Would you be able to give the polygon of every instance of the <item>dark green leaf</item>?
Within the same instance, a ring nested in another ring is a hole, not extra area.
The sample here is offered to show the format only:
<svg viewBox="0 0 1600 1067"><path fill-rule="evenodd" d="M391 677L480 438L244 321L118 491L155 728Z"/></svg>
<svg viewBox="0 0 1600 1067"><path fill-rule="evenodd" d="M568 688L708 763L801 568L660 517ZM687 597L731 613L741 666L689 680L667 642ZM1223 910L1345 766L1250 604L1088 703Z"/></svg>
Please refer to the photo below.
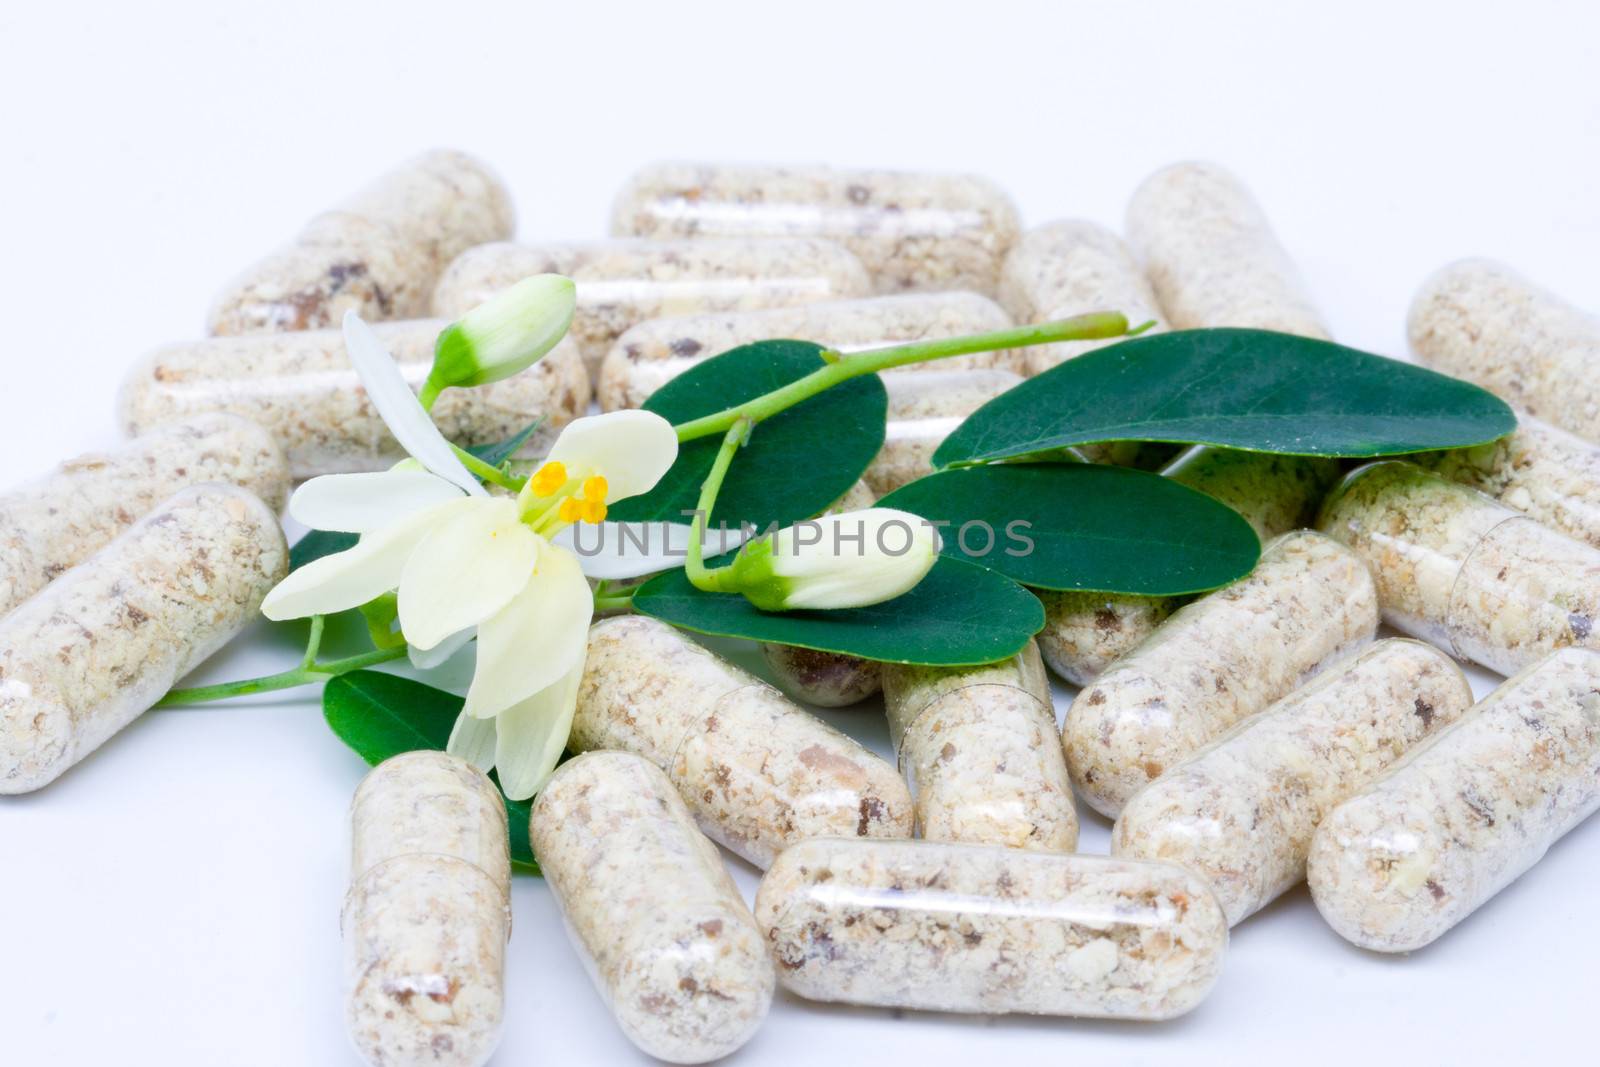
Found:
<svg viewBox="0 0 1600 1067"><path fill-rule="evenodd" d="M317 559L350 549L358 542L358 534L312 530L302 537L290 550L290 571L296 570Z"/></svg>
<svg viewBox="0 0 1600 1067"><path fill-rule="evenodd" d="M444 750L464 699L414 680L376 671L356 671L333 679L326 684L323 699L325 719L334 733L371 766L397 755L415 750ZM538 868L529 843L528 826L531 802L506 799L512 861L516 867L537 874Z"/></svg>
<svg viewBox="0 0 1600 1067"><path fill-rule="evenodd" d="M791 645L891 662L949 665L985 664L1016 654L1045 623L1042 607L1034 595L998 573L943 556L917 587L899 598L866 608L832 611L760 612L741 596L703 592L690 584L682 568L657 576L634 594L633 607L640 612L695 632Z"/></svg>
<svg viewBox="0 0 1600 1067"><path fill-rule="evenodd" d="M1259 557L1260 545L1251 527L1237 513L1212 498L1154 474L1127 468L1077 463L1000 464L943 471L908 484L878 502L942 523L944 553L993 569L1023 584L1043 588L1161 596L1202 592L1225 585L1249 573Z"/></svg>
<svg viewBox="0 0 1600 1067"><path fill-rule="evenodd" d="M497 467L517 454L537 430L544 420L542 416L537 418L515 436L497 443L470 447L465 450L491 466Z"/></svg>
<svg viewBox="0 0 1600 1067"><path fill-rule="evenodd" d="M1025 382L980 408L941 444L933 460L941 467L1014 457L1065 446L1122 440L1206 443L1259 452L1360 457L1462 447L1494 440L1516 428L1508 405L1478 387L1422 368L1323 341L1243 328L1175 332L1136 338L1080 356Z"/></svg>
<svg viewBox="0 0 1600 1067"><path fill-rule="evenodd" d="M784 525L819 514L849 490L883 445L887 398L883 384L874 374L843 383L760 423L735 459L717 500L712 523ZM780 387L824 367L819 344L775 339L740 347L704 362L663 386L643 406L677 424L726 409ZM695 509L703 482L721 445L721 434L684 444L673 466L649 494L617 503L608 514L613 520L686 522L685 513Z"/></svg>

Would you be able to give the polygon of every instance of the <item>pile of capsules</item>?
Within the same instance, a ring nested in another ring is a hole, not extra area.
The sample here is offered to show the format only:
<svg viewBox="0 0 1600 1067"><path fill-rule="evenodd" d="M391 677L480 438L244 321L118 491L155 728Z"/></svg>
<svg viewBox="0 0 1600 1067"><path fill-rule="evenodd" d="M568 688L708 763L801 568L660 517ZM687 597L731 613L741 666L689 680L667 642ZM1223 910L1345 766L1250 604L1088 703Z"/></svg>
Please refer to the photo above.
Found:
<svg viewBox="0 0 1600 1067"><path fill-rule="evenodd" d="M1087 459L1144 466L1237 508L1266 545L1257 570L1233 586L1190 600L1043 592L1047 627L1013 660L976 668L904 667L775 646L763 650L788 696L656 620L624 614L593 625L568 760L535 801L530 840L589 972L630 1040L660 1059L694 1064L732 1053L758 1029L778 983L803 998L898 1008L1160 1020L1192 1010L1217 980L1230 929L1303 879L1332 928L1360 947L1394 953L1425 947L1490 899L1600 804L1600 322L1490 261L1445 267L1415 297L1408 332L1417 359L1491 389L1519 408L1519 430L1496 444L1345 469L1334 460L1141 445L1098 446ZM1089 221L1056 222L1023 232L1007 195L975 176L668 164L639 171L617 198L612 241L516 245L507 192L478 162L437 151L394 171L307 229L220 296L205 340L160 348L131 371L119 402L130 443L0 498L0 793L39 789L118 731L245 624L287 565L277 511L294 479L386 467L401 457L344 357L337 321L357 309L419 381L444 323L530 273L559 272L578 282L571 335L529 371L484 389L449 391L435 410L445 434L466 445L498 441L544 415L531 456L596 399L604 410L637 406L666 380L733 346L769 337L802 336L846 351L1113 309L1162 329L1253 326L1325 339L1329 334L1258 205L1234 177L1207 163L1162 169L1133 194L1123 238ZM505 807L486 776L442 752L415 752L383 763L362 783L352 806L353 876L344 911L351 1036L371 1064L481 1064L494 1052L503 1017L510 878ZM883 451L848 499L856 507L925 473L937 442L990 397L1095 345L1081 343L985 354L887 374L891 417ZM842 707L882 693L899 770L795 703ZM1111 856L1077 854L1076 796L1115 821ZM766 872L752 908L745 906L713 841ZM1476 705L1457 659L1510 677ZM1081 688L1058 730L1045 668ZM1380 621L1413 638L1376 639Z"/></svg>

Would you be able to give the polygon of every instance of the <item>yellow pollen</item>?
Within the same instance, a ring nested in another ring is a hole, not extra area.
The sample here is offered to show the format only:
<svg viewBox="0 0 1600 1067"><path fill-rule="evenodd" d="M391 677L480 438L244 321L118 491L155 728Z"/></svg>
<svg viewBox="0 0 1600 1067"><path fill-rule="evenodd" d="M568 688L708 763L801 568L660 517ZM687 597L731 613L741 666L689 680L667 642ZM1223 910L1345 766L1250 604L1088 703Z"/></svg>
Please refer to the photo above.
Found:
<svg viewBox="0 0 1600 1067"><path fill-rule="evenodd" d="M603 476L594 476L587 479L583 484L582 492L584 497L591 502L601 503L605 501L608 491L608 482Z"/></svg>
<svg viewBox="0 0 1600 1067"><path fill-rule="evenodd" d="M587 500L582 503L582 517L583 521L594 524L598 524L604 520L607 513L607 508L605 504L594 500Z"/></svg>
<svg viewBox="0 0 1600 1067"><path fill-rule="evenodd" d="M564 464L558 461L551 461L543 465L535 474L531 483L533 494L538 497L549 497L558 491L567 481L567 473Z"/></svg>
<svg viewBox="0 0 1600 1067"><path fill-rule="evenodd" d="M582 504L576 499L569 497L562 500L558 514L561 522L572 523L579 521L582 515Z"/></svg>

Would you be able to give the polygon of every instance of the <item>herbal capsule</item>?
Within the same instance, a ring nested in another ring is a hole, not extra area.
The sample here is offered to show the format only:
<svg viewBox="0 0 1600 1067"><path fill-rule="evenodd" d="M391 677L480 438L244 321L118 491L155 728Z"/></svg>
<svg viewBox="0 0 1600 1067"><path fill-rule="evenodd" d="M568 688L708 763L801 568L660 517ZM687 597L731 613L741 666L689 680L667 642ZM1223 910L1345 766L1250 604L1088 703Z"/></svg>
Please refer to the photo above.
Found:
<svg viewBox="0 0 1600 1067"><path fill-rule="evenodd" d="M1078 694L1067 715L1062 742L1077 791L1097 810L1113 818L1135 792L1236 724L1292 692L1313 674L1373 639L1378 621L1378 602L1372 579L1360 557L1333 540L1310 531L1294 531L1269 543L1252 575L1181 608L1138 647Z"/></svg>
<svg viewBox="0 0 1600 1067"><path fill-rule="evenodd" d="M796 338L824 344L847 355L892 344L984 333L1011 327L1011 318L990 299L971 292L908 294L756 310L714 313L649 320L632 327L613 344L601 365L597 379L597 397L603 410L638 407L662 385L710 358L742 345L773 338ZM1021 351L1001 350L910 365L904 370L1003 369L1020 372L1024 362Z"/></svg>
<svg viewBox="0 0 1600 1067"><path fill-rule="evenodd" d="M667 772L705 833L757 866L765 868L777 853L795 841L817 836L907 837L912 832L912 801L893 768L851 739L816 720L762 681L717 657L665 623L640 615L602 620L591 627L587 655L570 742L572 750L617 749L641 755Z"/></svg>
<svg viewBox="0 0 1600 1067"><path fill-rule="evenodd" d="M1228 923L1212 892L1199 877L1175 866L1094 856L936 842L825 839L803 842L780 855L758 889L754 911L785 988L807 999L889 1007L988 1014L1016 1013L1152 1020L1181 1016L1205 998L1219 974L1228 938Z"/></svg>
<svg viewBox="0 0 1600 1067"><path fill-rule="evenodd" d="M369 321L425 316L435 281L451 259L473 245L509 237L515 224L506 188L481 164L460 152L434 151L413 159L361 191L340 208L315 218L291 245L255 264L220 295L210 316L210 333L217 336L337 327L346 311L355 310Z"/></svg>
<svg viewBox="0 0 1600 1067"><path fill-rule="evenodd" d="M1600 447L1525 414L1518 417L1518 431L1496 441L1476 447L1410 456L1406 459L1450 479L1472 487L1569 536L1600 548Z"/></svg>
<svg viewBox="0 0 1600 1067"><path fill-rule="evenodd" d="M1310 457L1284 456L1196 446L1183 453L1162 471L1164 476L1213 497L1240 513L1264 541L1310 523L1325 491L1339 475L1336 461ZM1057 674L1079 686L1089 684L1111 664L1134 649L1186 601L1181 597L1110 596L1099 592L1039 592L1048 620L1037 638L1046 661Z"/></svg>
<svg viewBox="0 0 1600 1067"><path fill-rule="evenodd" d="M415 751L391 758L374 769L359 786L351 806L352 876L341 919L345 950L346 1024L361 1058L371 1065L482 1065L499 1044L504 1014L505 947L510 931L510 867L506 810L499 793L485 774L458 758L436 751Z"/></svg>
<svg viewBox="0 0 1600 1067"><path fill-rule="evenodd" d="M1470 259L1448 265L1426 281L1412 303L1408 319L1409 344L1421 362L1444 373L1464 378L1492 391L1520 409L1593 442L1600 442L1600 388L1593 370L1600 362L1600 320L1522 277L1504 265L1490 260Z"/></svg>
<svg viewBox="0 0 1600 1067"><path fill-rule="evenodd" d="M986 294L994 293L1002 259L1019 234L1018 212L1008 195L988 180L974 175L788 167L661 163L637 171L618 196L613 212L613 234L652 237L819 237L837 240L861 259L879 292L970 290Z"/></svg>
<svg viewBox="0 0 1600 1067"><path fill-rule="evenodd" d="M1187 161L1164 168L1147 178L1132 197L1125 219L1129 241L1144 262L1150 280L1172 329L1228 327L1258 328L1324 339L1329 336L1292 263L1255 199L1236 177L1214 164Z"/></svg>
<svg viewBox="0 0 1600 1067"><path fill-rule="evenodd" d="M1600 647L1595 621L1600 618L1600 549L1567 537L1478 492L1407 463L1390 461L1368 465L1352 473L1328 500L1319 526L1365 559L1376 579L1385 621L1396 628L1452 650L1458 656L1508 676L1562 646Z"/></svg>
<svg viewBox="0 0 1600 1067"><path fill-rule="evenodd" d="M851 655L765 642L761 647L767 664L777 678L779 687L794 698L818 707L843 707L858 703L878 693L882 687L882 664Z"/></svg>
<svg viewBox="0 0 1600 1067"><path fill-rule="evenodd" d="M507 287L532 274L559 273L577 282L577 304L571 330L592 373L616 341L631 327L654 318L806 304L867 294L869 284L860 262L842 247L826 240L795 239L776 241L670 241L626 240L542 245L490 244L469 250L452 262L438 283L433 302L434 314L455 318Z"/></svg>
<svg viewBox="0 0 1600 1067"><path fill-rule="evenodd" d="M704 1063L732 1053L752 1037L766 1016L777 981L758 929L715 847L698 831L680 796L657 766L626 752L595 752L576 757L558 769L535 803L530 821L532 845L587 971L627 1037L647 1054L672 1063Z"/></svg>
<svg viewBox="0 0 1600 1067"><path fill-rule="evenodd" d="M1071 852L1077 845L1078 825L1069 778L1060 747L1048 680L1037 648L1031 641L1020 654L999 663L973 668L949 668L887 664L883 668L884 700L892 741L913 794L918 827L924 839Z"/></svg>
<svg viewBox="0 0 1600 1067"><path fill-rule="evenodd" d="M1112 834L1113 855L1176 863L1207 878L1233 925L1259 910L1304 878L1306 859L1316 827L1338 804L1359 792L1388 766L1459 718L1474 703L1470 686L1454 660L1432 646L1408 640L1379 641L1343 667L1329 671L1227 733L1134 795L1123 809Z"/></svg>
<svg viewBox="0 0 1600 1067"><path fill-rule="evenodd" d="M225 414L207 414L164 425L112 451L79 455L39 481L0 495L0 615L6 613L73 566L83 561L173 494L192 484L224 481L248 489L276 510L283 508L290 480L282 452L267 432L249 420Z"/></svg>
<svg viewBox="0 0 1600 1067"><path fill-rule="evenodd" d="M0 620L0 794L26 793L48 784L157 702L179 679L229 641L254 618L265 595L286 574L287 550L275 512L243 488L209 483L181 491Z"/></svg>
<svg viewBox="0 0 1600 1067"><path fill-rule="evenodd" d="M1105 227L1083 220L1066 220L1049 223L1027 231L1005 260L999 287L999 301L1018 322L1046 322L1097 311L1121 311L1132 326L1154 321L1153 333L1167 328L1150 282L1121 239ZM1027 349L1027 374L1037 375L1088 351L1116 342L1103 340L1036 346Z"/></svg>
<svg viewBox="0 0 1600 1067"><path fill-rule="evenodd" d="M932 456L942 441L976 410L1022 381L1021 377L1008 371L993 369L964 371L885 372L880 375L889 393L884 447L861 477L879 497L932 472Z"/></svg>
<svg viewBox="0 0 1600 1067"><path fill-rule="evenodd" d="M138 434L162 422L204 411L226 411L245 416L267 428L284 448L294 478L384 469L405 457L368 398L345 352L342 331L321 330L247 338L222 338L167 346L150 353L124 382L119 399L120 420L129 433ZM445 437L464 446L498 443L517 434L536 418L544 419L523 454L543 455L561 428L588 409L590 382L574 343L565 340L528 370L505 380L477 388L445 390L432 412ZM447 323L438 319L378 324L374 328L414 388L420 388L431 366L435 341Z"/></svg>
<svg viewBox="0 0 1600 1067"><path fill-rule="evenodd" d="M1337 807L1319 827L1309 852L1308 879L1318 910L1340 935L1367 950L1409 952L1435 941L1539 861L1551 845L1600 807L1600 653L1566 648L1548 656L1500 686L1457 723L1407 757L1366 790Z"/></svg>

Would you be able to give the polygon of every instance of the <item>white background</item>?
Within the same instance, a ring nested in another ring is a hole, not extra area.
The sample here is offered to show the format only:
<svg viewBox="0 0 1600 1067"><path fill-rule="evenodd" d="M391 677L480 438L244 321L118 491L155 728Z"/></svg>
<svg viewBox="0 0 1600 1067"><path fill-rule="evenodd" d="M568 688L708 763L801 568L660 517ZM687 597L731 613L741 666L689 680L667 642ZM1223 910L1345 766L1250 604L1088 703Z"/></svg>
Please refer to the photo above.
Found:
<svg viewBox="0 0 1600 1067"><path fill-rule="evenodd" d="M198 334L210 296L225 279L372 175L426 146L460 146L492 162L514 188L525 238L602 237L610 196L632 167L661 156L981 170L1010 188L1029 222L1076 214L1118 225L1128 193L1149 170L1180 157L1207 156L1236 169L1261 197L1341 340L1399 355L1406 301L1428 271L1462 254L1494 254L1580 302L1600 309L1599 12L1589 3L910 3L370 3L9 3L0 8L0 300L5 301L0 484L15 483L82 449L113 442L113 395L124 369L147 347ZM344 882L344 812L364 768L328 733L311 694L222 708L152 713L40 794L0 800L0 1065L335 1065L355 1062L341 1031L337 915ZM970 1019L830 1008L783 997L737 1064L1017 1063L1520 1062L1591 1059L1600 823L1570 835L1536 870L1437 945L1410 958L1379 958L1350 948L1322 924L1302 890L1239 927L1218 990L1193 1016L1164 1025ZM517 881L503 1065L637 1062L576 964L541 882ZM204 671L214 681L282 668L301 635L259 628ZM829 717L882 750L886 744L872 709ZM1106 824L1086 817L1085 850L1104 850Z"/></svg>

